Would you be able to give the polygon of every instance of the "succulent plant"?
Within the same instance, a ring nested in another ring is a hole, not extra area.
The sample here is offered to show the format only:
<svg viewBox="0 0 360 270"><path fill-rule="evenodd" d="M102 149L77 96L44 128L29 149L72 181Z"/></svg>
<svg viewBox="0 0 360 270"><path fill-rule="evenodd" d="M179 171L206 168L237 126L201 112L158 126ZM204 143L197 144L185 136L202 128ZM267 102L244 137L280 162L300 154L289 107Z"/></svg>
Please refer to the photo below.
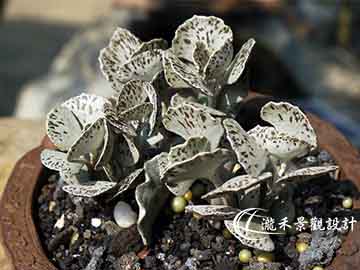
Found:
<svg viewBox="0 0 360 270"><path fill-rule="evenodd" d="M118 28L112 37L108 46L101 51L99 59L102 71L114 90L110 98L84 94L70 99L52 110L47 117L47 133L57 150L45 149L40 157L45 166L57 171L66 184L63 189L74 196L94 197L102 195L106 202L117 200L118 206L115 214L118 224L132 225L137 216L137 228L145 245L150 245L152 236L152 228L165 203L171 195L181 196L187 193L197 179L206 180L215 188L203 196L203 200L209 200L211 205L188 205L187 209L205 218L223 220L228 230L246 245L268 251L275 247L269 236L260 232L259 222L240 222L241 227L246 225L249 230L240 231L235 229L232 220L242 208L257 207L265 202L277 203L279 196L291 204L291 187L293 183L310 179L336 170L337 166L322 166L297 169L294 159L307 154L317 147L316 135L309 121L300 109L287 103L268 103L261 109L261 116L270 126L258 126L247 132L233 119L234 108L242 99L242 92L229 87L237 82L243 71L255 43L253 39L248 40L233 59L233 32L221 19L214 17L194 16L179 27L169 49L165 40L157 38L144 43L126 29ZM132 191L139 208L138 214L128 212L131 222L121 220L123 209L131 209L121 200ZM247 174L233 175L231 169L237 161ZM266 196L261 197L265 188ZM186 88L185 92L178 88Z"/></svg>

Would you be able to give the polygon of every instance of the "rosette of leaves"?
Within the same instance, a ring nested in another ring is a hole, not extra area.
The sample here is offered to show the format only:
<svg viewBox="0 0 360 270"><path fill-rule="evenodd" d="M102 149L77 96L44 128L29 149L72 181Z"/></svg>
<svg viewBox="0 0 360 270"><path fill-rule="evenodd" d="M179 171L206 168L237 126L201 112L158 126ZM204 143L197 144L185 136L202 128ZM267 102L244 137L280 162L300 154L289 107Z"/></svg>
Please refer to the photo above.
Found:
<svg viewBox="0 0 360 270"><path fill-rule="evenodd" d="M154 39L147 42L143 42L128 30L122 28L118 28L113 35L108 46L101 50L99 58L101 70L114 89L117 91L121 90L123 85L131 80L135 80L152 81L163 70L162 63L162 51L168 47L167 41L160 39Z"/></svg>
<svg viewBox="0 0 360 270"><path fill-rule="evenodd" d="M197 90L201 93L209 98L211 106L215 107L217 102L217 98L225 86L235 84L243 72L251 51L255 43L254 39L249 39L242 47L233 59L233 33L230 27L228 26L219 18L211 16L197 16L195 15L178 27L170 49L164 52L163 57L163 62L165 77L169 85L175 88L191 88ZM226 98L232 100L231 103L236 103L243 99L239 95L240 91L237 91L237 95L233 96L231 92ZM230 107L234 104L229 104Z"/></svg>
<svg viewBox="0 0 360 270"><path fill-rule="evenodd" d="M230 194L238 196L240 208L257 207L254 202L262 199L269 200L272 205L270 215L277 217L295 217L292 199L292 187L298 183L324 175L337 170L338 166L316 166L297 169L294 165L289 166L293 159L306 155L318 146L316 135L307 117L299 108L288 103L280 102L281 103L269 102L261 109L261 118L272 126L258 126L247 132L234 120L229 118L223 121L227 139L236 155L238 161L242 166L247 174L234 177L203 196L202 199L212 199L222 197ZM264 237L265 232L261 232L259 222L252 222L250 229L254 227L253 231L249 231L248 222L237 223L243 231L234 231L232 220L227 220L224 225L244 244L255 248L269 251L272 245L268 237ZM189 210L205 217L216 210L213 206L190 206ZM248 204L247 196L249 191L257 190L257 195L261 194L259 190L264 183L267 189L265 198L251 198L252 206Z"/></svg>

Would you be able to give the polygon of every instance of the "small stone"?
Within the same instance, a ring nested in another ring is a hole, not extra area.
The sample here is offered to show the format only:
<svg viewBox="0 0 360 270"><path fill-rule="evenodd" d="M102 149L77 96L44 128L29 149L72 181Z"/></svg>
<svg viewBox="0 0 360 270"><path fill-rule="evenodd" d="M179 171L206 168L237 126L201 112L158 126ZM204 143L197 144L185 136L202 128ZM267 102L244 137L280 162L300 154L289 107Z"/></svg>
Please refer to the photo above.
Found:
<svg viewBox="0 0 360 270"><path fill-rule="evenodd" d="M54 226L54 228L56 228L60 230L63 228L64 228L65 222L65 217L63 213L61 216L56 222Z"/></svg>
<svg viewBox="0 0 360 270"><path fill-rule="evenodd" d="M70 246L74 245L79 238L79 233L78 232L74 232L71 238L70 242Z"/></svg>
<svg viewBox="0 0 360 270"><path fill-rule="evenodd" d="M187 204L187 202L184 197L178 196L177 196L173 198L171 202L171 206L172 210L176 213L182 213L184 211Z"/></svg>
<svg viewBox="0 0 360 270"><path fill-rule="evenodd" d="M273 261L274 259L274 255L272 253L268 252L260 252L257 256L257 261L261 263L268 263Z"/></svg>
<svg viewBox="0 0 360 270"><path fill-rule="evenodd" d="M110 220L105 222L104 222L102 226L102 229L105 230L107 235L114 235L120 232L121 230L121 229L117 224Z"/></svg>
<svg viewBox="0 0 360 270"><path fill-rule="evenodd" d="M251 251L247 249L242 249L241 251L240 249L239 256L239 261L242 263L246 264L250 262L252 255Z"/></svg>
<svg viewBox="0 0 360 270"><path fill-rule="evenodd" d="M325 269L321 266L316 266L311 269L313 270L323 270Z"/></svg>
<svg viewBox="0 0 360 270"><path fill-rule="evenodd" d="M136 270L140 269L141 265L140 267L139 259L134 252L130 252L121 256L115 263L114 265L116 270Z"/></svg>
<svg viewBox="0 0 360 270"><path fill-rule="evenodd" d="M56 207L56 202L54 201L50 201L49 206L49 212L53 212L54 208Z"/></svg>
<svg viewBox="0 0 360 270"><path fill-rule="evenodd" d="M346 197L342 200L342 204L343 208L348 209L352 208L353 204L353 201L351 197Z"/></svg>
<svg viewBox="0 0 360 270"><path fill-rule="evenodd" d="M211 259L212 253L210 249L203 250L193 249L190 252L194 258L195 258L199 261L206 261Z"/></svg>
<svg viewBox="0 0 360 270"><path fill-rule="evenodd" d="M296 248L299 253L303 253L304 252L308 249L309 245L307 243L300 241L299 240L296 244Z"/></svg>
<svg viewBox="0 0 360 270"><path fill-rule="evenodd" d="M90 239L91 237L91 231L89 230L85 230L83 234L83 237L86 239Z"/></svg>
<svg viewBox="0 0 360 270"><path fill-rule="evenodd" d="M192 200L193 195L191 191L189 191L184 194L184 199L189 202Z"/></svg>
<svg viewBox="0 0 360 270"><path fill-rule="evenodd" d="M101 226L102 222L103 221L99 218L92 218L91 221L91 225L95 228L97 228Z"/></svg>
<svg viewBox="0 0 360 270"><path fill-rule="evenodd" d="M114 218L116 223L122 228L128 228L135 224L137 220L137 215L132 209L130 205L123 201L119 201L116 205L114 209Z"/></svg>

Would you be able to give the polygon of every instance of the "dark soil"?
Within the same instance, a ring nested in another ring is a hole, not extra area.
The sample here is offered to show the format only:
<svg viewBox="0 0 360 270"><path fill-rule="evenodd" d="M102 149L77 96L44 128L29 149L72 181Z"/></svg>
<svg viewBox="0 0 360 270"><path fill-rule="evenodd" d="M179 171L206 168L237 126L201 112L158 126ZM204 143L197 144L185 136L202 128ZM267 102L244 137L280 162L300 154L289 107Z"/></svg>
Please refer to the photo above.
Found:
<svg viewBox="0 0 360 270"><path fill-rule="evenodd" d="M109 270L157 269L162 270L230 270L241 269L238 254L243 247L239 241L233 238L224 237L224 228L221 222L213 222L197 218L189 214L173 214L169 208L163 211L161 218L155 228L154 244L149 248L143 247L135 226L129 229L120 231L118 226L113 221L112 212L114 205L105 203L102 199L76 198L65 194L59 186L57 175L52 175L47 183L42 189L39 197L37 210L39 223L39 233L49 257L60 270L98 270L102 269ZM325 265L331 262L336 250L340 246L343 235L338 232L311 232L309 228L301 233L295 232L273 237L276 247L274 254L276 263L269 263L265 264L252 261L244 269L254 270L269 269L304 269L305 265L310 266L320 262ZM314 216L321 217L328 217L348 214L345 210L341 208L341 200L344 195L351 196L352 187L328 177L323 177L297 188L294 197L297 216L304 216L309 219ZM331 159L324 151L312 158L308 157L298 161L299 163L316 165L332 163ZM300 239L310 244L309 252L301 255L296 251L295 242ZM134 207L135 203L132 198L128 198L128 202ZM64 213L64 224L58 221ZM97 226L96 221L102 224ZM93 218L98 219L92 223Z"/></svg>

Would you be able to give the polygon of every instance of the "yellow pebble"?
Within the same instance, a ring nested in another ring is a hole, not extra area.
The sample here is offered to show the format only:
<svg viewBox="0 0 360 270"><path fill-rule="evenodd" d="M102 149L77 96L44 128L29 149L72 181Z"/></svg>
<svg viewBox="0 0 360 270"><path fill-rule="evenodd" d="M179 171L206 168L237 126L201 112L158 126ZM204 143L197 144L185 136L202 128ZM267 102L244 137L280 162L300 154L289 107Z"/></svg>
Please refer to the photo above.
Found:
<svg viewBox="0 0 360 270"><path fill-rule="evenodd" d="M313 270L323 270L325 269L321 266L315 266L315 267L311 269Z"/></svg>
<svg viewBox="0 0 360 270"><path fill-rule="evenodd" d="M274 259L274 255L272 253L268 252L260 252L257 256L257 261L263 263L268 263L273 261Z"/></svg>
<svg viewBox="0 0 360 270"><path fill-rule="evenodd" d="M308 249L309 245L307 243L300 241L299 240L296 244L296 248L299 253L303 253L304 252Z"/></svg>
<svg viewBox="0 0 360 270"><path fill-rule="evenodd" d="M180 213L184 211L187 204L187 201L181 196L177 196L172 199L171 206L172 210L176 213Z"/></svg>
<svg viewBox="0 0 360 270"><path fill-rule="evenodd" d="M250 260L252 256L252 254L250 250L246 249L241 249L243 250L240 250L239 254L239 258L240 262L245 264L250 262Z"/></svg>
<svg viewBox="0 0 360 270"><path fill-rule="evenodd" d="M342 202L342 206L347 209L348 209L352 208L353 204L353 201L351 197L345 197Z"/></svg>
<svg viewBox="0 0 360 270"><path fill-rule="evenodd" d="M184 199L188 201L188 202L192 200L193 195L191 191L189 191L185 193L183 197L186 198Z"/></svg>

